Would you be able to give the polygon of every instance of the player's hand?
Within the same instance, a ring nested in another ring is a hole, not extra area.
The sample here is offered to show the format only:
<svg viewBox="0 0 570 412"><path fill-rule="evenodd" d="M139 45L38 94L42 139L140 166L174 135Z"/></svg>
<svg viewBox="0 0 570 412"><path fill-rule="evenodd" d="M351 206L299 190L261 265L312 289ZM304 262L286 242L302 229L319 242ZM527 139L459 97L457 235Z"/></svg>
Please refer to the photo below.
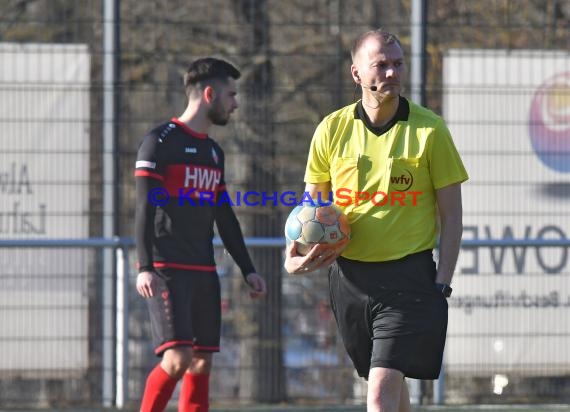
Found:
<svg viewBox="0 0 570 412"><path fill-rule="evenodd" d="M147 298L153 297L157 291L159 282L159 277L153 272L149 271L145 271L139 273L137 277L136 284L136 289L139 294L144 297Z"/></svg>
<svg viewBox="0 0 570 412"><path fill-rule="evenodd" d="M267 293L265 280L261 276L254 272L247 275L246 278L246 282L250 288L249 294L252 299L257 299L265 295Z"/></svg>
<svg viewBox="0 0 570 412"><path fill-rule="evenodd" d="M315 244L305 256L300 255L297 251L297 242L292 241L287 248L284 266L287 272L291 274L301 274L308 273L329 265L340 255L348 243L348 238L346 238L333 245L321 244Z"/></svg>

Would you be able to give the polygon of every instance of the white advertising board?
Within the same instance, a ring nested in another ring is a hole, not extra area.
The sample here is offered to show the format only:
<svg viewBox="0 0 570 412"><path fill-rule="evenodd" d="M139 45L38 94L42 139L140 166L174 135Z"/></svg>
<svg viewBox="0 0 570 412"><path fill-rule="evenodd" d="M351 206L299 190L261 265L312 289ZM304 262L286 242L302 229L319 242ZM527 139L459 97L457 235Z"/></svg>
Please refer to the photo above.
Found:
<svg viewBox="0 0 570 412"><path fill-rule="evenodd" d="M89 120L90 58L86 45L0 43L0 239L88 238L89 186ZM60 373L66 370L80 370L88 367L88 324L87 268L89 252L78 249L16 249L0 248L0 307L0 370L21 373L27 370Z"/></svg>
<svg viewBox="0 0 570 412"><path fill-rule="evenodd" d="M567 239L570 231L570 54L561 52L481 50L451 50L444 58L444 115L470 175L470 180L463 185L464 217L464 239ZM517 372L541 375L556 375L570 373L570 264L567 248L482 247L462 250L453 283L454 291L450 304L450 319L445 363L450 371L477 371L483 374Z"/></svg>

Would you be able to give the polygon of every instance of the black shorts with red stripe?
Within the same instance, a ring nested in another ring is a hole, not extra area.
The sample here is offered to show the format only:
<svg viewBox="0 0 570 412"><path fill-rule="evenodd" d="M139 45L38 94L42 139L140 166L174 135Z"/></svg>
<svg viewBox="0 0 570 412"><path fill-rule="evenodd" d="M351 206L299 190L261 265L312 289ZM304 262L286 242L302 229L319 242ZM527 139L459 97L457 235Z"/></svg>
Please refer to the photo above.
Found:
<svg viewBox="0 0 570 412"><path fill-rule="evenodd" d="M196 351L205 352L219 352L220 346L221 309L220 285L219 278L215 270L190 270L165 267L155 269L161 281L158 292L154 297L147 299L147 305L149 310L154 348L156 356L162 356L165 350L175 347L190 346Z"/></svg>

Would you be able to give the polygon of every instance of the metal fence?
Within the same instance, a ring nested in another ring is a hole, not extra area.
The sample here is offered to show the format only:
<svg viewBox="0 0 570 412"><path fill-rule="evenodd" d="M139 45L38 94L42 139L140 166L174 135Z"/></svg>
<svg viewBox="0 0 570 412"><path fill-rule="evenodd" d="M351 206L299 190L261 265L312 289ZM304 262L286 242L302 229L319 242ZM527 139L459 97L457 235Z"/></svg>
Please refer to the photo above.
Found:
<svg viewBox="0 0 570 412"><path fill-rule="evenodd" d="M412 383L415 402L480 403L569 402L570 385L568 255L570 182L568 95L570 6L563 0L472 1L330 0L149 1L133 0L0 0L0 291L0 407L134 405L152 363L146 313L131 284L123 290L129 299L117 300L117 275L115 250L121 250L133 268L131 244L134 204L133 164L138 141L154 125L182 112L185 103L180 76L194 57L215 54L229 58L241 67L240 108L229 126L214 131L227 156L227 179L231 191L300 192L309 139L316 124L325 114L358 98L349 75L351 42L356 34L381 26L399 34L410 59L426 66L407 91L446 119L472 178L465 186L465 242L456 274L445 374L442 384ZM292 277L282 275L282 248L252 246L254 260L269 282L270 294L264 302L249 302L234 266L220 247L216 250L223 288L223 349L216 361L216 401L239 399L242 403L311 402L361 402L364 385L355 377L338 339L327 301L326 276ZM248 239L279 239L289 206L235 208ZM425 49L412 41L419 20L410 16L420 2L424 7ZM47 248L50 239L67 239Z"/></svg>
<svg viewBox="0 0 570 412"><path fill-rule="evenodd" d="M45 289L44 275L20 273L2 276L2 292L20 293L19 299L2 300L2 335L0 345L12 354L0 376L2 383L0 395L1 407L93 406L97 405L135 408L141 396L147 374L157 361L152 350L147 310L134 288L135 276L129 276L130 268L134 267L131 239L44 239L33 241L22 240L0 241L0 254L15 256L24 254L31 260L36 254L51 255L60 263L74 254L102 260L102 248L114 250L116 265L110 274L96 269L60 275L61 282L52 274L45 274L52 281L49 289ZM338 391L352 376L352 370L336 337L323 276L300 278L283 276L283 317L278 324L283 331L283 341L277 343L279 355L283 357L285 382L281 382L276 372L268 385L282 385L283 400L321 399L350 401L353 389L349 385L344 393ZM257 382L267 377L259 373L259 347L268 344L259 335L256 315L262 305L249 300L242 279L232 261L217 241L216 260L222 286L222 352L216 356L212 383L217 403L240 401L245 404L255 403ZM248 239L248 247L282 249L282 239L259 239ZM49 325L45 330L35 328L38 312ZM37 353L46 360L37 366L27 358ZM58 363L62 357L75 355L70 366ZM273 302L267 302L264 310L275 310ZM101 296L104 290L113 292L113 296ZM280 266L276 275L281 279Z"/></svg>
<svg viewBox="0 0 570 412"><path fill-rule="evenodd" d="M2 274L2 290L5 296L19 292L18 299L2 300L2 333L0 345L12 354L1 374L1 406L5 408L70 406L79 407L101 406L136 409L143 390L147 374L157 361L153 354L146 306L134 289L135 276L128 276L134 266L133 240L128 238L100 239L57 239L0 241L0 252L5 255L26 255L35 262L34 254L52 255L60 264L63 256L72 256L78 252L95 260L102 260L102 248L114 250L115 266L111 273L104 274L97 270L62 275L46 274ZM307 276L290 276L277 269L282 285L282 303L280 323L282 338L278 350L285 376L281 380L277 372L270 379L269 386L280 385L281 402L358 405L365 401L366 383L355 375L336 332L336 328L329 305L326 273L318 273ZM233 404L252 405L257 404L255 387L265 376L257 370L256 348L267 343L259 335L255 317L260 304L249 300L240 275L232 260L216 240L216 260L222 286L222 350L216 357L212 375L213 401L215 405ZM495 374L487 372L451 373L444 362L442 376L435 382L409 381L413 404L512 403L566 403L565 379L555 372L538 376L521 372L513 374L516 385L512 392L498 399L493 389ZM462 249L485 248L569 248L570 240L513 239L509 240L464 241ZM248 246L253 249L283 248L282 238L247 239ZM38 316L50 325L44 330L36 326ZM63 368L62 356L72 357L72 364ZM455 333L448 333L448 347L454 345ZM43 361L35 365L29 358L39 354ZM105 289L114 295L106 298L100 295ZM273 303L268 301L264 310L272 310ZM110 328L105 327L110 313L112 317ZM45 275L49 275L50 288L46 288ZM107 307L99 302L110 302ZM475 326L470 332L478 333Z"/></svg>

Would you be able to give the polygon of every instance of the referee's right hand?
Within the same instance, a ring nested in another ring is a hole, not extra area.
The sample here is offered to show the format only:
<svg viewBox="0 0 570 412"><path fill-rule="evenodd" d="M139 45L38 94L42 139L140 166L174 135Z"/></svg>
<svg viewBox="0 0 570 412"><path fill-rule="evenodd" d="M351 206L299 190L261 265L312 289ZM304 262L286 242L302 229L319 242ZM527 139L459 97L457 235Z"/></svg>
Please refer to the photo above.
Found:
<svg viewBox="0 0 570 412"><path fill-rule="evenodd" d="M147 298L153 297L157 291L159 281L158 277L154 272L150 271L143 271L138 274L136 284L136 288L138 292L142 297Z"/></svg>
<svg viewBox="0 0 570 412"><path fill-rule="evenodd" d="M286 248L284 267L288 273L297 275L298 274L305 274L316 270L322 267L330 265L336 258L340 254L341 248L345 246L347 242L343 241L339 242L338 252L336 246L331 248L331 245L315 244L305 256L299 254L297 248L297 241L292 241Z"/></svg>

